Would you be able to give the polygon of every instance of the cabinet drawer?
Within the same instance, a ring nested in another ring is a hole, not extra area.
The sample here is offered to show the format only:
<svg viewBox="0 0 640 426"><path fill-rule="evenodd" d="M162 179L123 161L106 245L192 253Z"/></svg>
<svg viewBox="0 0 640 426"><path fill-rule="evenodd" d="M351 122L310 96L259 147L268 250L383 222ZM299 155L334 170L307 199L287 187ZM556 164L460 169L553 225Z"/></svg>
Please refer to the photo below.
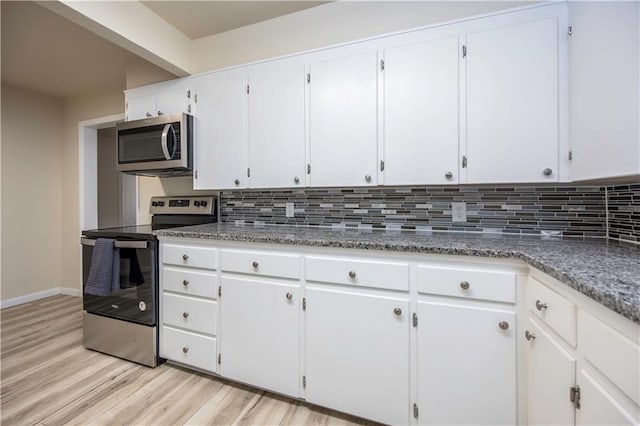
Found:
<svg viewBox="0 0 640 426"><path fill-rule="evenodd" d="M162 249L163 255L162 263L182 266L186 266L210 269L217 269L216 258L216 249L207 247L171 244L165 244Z"/></svg>
<svg viewBox="0 0 640 426"><path fill-rule="evenodd" d="M215 299L217 295L217 276L215 273L195 271L189 269L168 267L164 265L162 274L163 280L163 290L166 290L183 294L203 297Z"/></svg>
<svg viewBox="0 0 640 426"><path fill-rule="evenodd" d="M162 312L163 320L163 324L184 328L193 331L216 335L216 313L217 305L215 301L197 299L190 297L164 293L162 297L163 308Z"/></svg>
<svg viewBox="0 0 640 426"><path fill-rule="evenodd" d="M457 268L426 266L418 266L418 293L431 294L464 298L514 303L515 298L516 274L508 272L479 270L467 268Z"/></svg>
<svg viewBox="0 0 640 426"><path fill-rule="evenodd" d="M275 254L258 251L221 250L221 270L230 272L234 272L250 274L261 276L269 276L296 279L300 278L300 256L293 255Z"/></svg>
<svg viewBox="0 0 640 426"><path fill-rule="evenodd" d="M580 309L578 320L578 330L580 346L584 357L630 398L635 404L640 405L640 349L637 344L596 318Z"/></svg>
<svg viewBox="0 0 640 426"><path fill-rule="evenodd" d="M575 348L576 344L576 305L535 279L530 277L527 292L527 305L529 310L536 316L541 319L564 339Z"/></svg>
<svg viewBox="0 0 640 426"><path fill-rule="evenodd" d="M162 357L201 369L216 373L216 339L211 337L204 336L163 326L161 329L160 344L160 352Z"/></svg>
<svg viewBox="0 0 640 426"><path fill-rule="evenodd" d="M306 279L310 281L353 285L367 287L405 291L409 290L409 264L401 263L377 261L365 261L357 259L308 256L306 260Z"/></svg>

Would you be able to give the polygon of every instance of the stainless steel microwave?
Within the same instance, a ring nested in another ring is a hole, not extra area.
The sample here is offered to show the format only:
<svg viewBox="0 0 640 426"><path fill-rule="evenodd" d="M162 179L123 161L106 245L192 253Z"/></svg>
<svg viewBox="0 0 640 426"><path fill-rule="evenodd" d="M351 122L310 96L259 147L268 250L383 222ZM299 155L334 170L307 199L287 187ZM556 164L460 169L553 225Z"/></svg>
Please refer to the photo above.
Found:
<svg viewBox="0 0 640 426"><path fill-rule="evenodd" d="M149 176L179 176L192 174L193 124L193 116L183 113L162 115L157 117L125 122L116 125L117 139L117 170L125 173Z"/></svg>

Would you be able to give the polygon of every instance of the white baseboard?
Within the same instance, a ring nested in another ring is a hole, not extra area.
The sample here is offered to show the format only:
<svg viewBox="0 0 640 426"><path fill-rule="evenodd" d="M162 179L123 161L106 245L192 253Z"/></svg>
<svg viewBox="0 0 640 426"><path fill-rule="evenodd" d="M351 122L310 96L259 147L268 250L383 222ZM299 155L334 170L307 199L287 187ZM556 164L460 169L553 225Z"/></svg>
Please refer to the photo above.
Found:
<svg viewBox="0 0 640 426"><path fill-rule="evenodd" d="M0 301L0 309L8 308L14 306L57 295L61 294L79 297L81 296L79 289L70 288L66 287L58 287L30 294L9 299Z"/></svg>

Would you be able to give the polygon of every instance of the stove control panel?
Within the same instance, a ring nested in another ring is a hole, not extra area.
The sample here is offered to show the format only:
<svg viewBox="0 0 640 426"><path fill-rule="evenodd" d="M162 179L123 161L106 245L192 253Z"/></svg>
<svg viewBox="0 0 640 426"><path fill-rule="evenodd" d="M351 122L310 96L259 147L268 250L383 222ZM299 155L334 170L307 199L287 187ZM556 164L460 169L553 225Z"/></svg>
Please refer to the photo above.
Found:
<svg viewBox="0 0 640 426"><path fill-rule="evenodd" d="M150 214L196 214L211 215L216 213L216 206L218 197L214 195L207 195L205 196L155 196L151 198L150 209Z"/></svg>

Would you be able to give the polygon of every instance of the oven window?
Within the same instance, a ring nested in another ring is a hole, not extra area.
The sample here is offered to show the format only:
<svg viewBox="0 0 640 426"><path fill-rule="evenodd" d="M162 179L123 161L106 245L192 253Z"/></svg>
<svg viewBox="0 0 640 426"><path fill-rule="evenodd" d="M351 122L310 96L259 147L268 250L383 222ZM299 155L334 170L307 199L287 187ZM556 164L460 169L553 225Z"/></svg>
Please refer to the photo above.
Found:
<svg viewBox="0 0 640 426"><path fill-rule="evenodd" d="M98 281L105 285L96 285L96 273L92 282L89 278L93 258L94 246L83 245L83 304L86 311L94 314L108 316L142 324L155 325L157 315L156 311L157 289L157 243L149 240L147 248L118 248L114 253L117 257L116 266L119 262L118 275L112 280L99 280L104 277L98 276Z"/></svg>

